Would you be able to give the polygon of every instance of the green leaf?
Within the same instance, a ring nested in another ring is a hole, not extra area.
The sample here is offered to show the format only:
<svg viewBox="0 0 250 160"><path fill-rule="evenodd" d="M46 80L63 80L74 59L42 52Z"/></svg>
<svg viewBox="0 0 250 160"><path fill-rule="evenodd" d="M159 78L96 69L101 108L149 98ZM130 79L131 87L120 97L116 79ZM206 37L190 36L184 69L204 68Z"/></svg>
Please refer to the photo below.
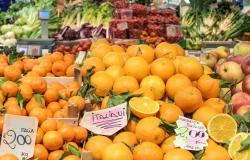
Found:
<svg viewBox="0 0 250 160"><path fill-rule="evenodd" d="M107 108L112 108L110 107L116 106L123 103L127 102L130 98L139 96L135 94L131 94L130 92L124 92L126 93L122 93L119 95L111 96L110 94L110 97L107 103Z"/></svg>
<svg viewBox="0 0 250 160"><path fill-rule="evenodd" d="M132 121L139 122L140 119L134 115L132 114L131 113L130 120Z"/></svg>
<svg viewBox="0 0 250 160"><path fill-rule="evenodd" d="M24 76L25 75L31 71L33 70L31 69L29 69L23 72Z"/></svg>
<svg viewBox="0 0 250 160"><path fill-rule="evenodd" d="M40 104L41 106L42 102L42 95L40 94L34 94L34 95L36 102Z"/></svg>
<svg viewBox="0 0 250 160"><path fill-rule="evenodd" d="M66 151L65 151L59 159L60 160L62 160L70 154Z"/></svg>
<svg viewBox="0 0 250 160"><path fill-rule="evenodd" d="M62 95L59 95L59 99L61 99L67 101L68 99L68 98Z"/></svg>
<svg viewBox="0 0 250 160"><path fill-rule="evenodd" d="M232 96L230 94L226 94L224 98L224 100L225 100L227 104L231 102L232 100Z"/></svg>
<svg viewBox="0 0 250 160"><path fill-rule="evenodd" d="M246 112L243 116L243 118L245 122L250 123L250 111ZM250 127L250 126L249 125L249 127Z"/></svg>
<svg viewBox="0 0 250 160"><path fill-rule="evenodd" d="M241 151L248 150L250 147L250 134L246 139L241 142L241 146L238 152L243 152Z"/></svg>
<svg viewBox="0 0 250 160"><path fill-rule="evenodd" d="M201 160L202 157L205 151L204 149L202 150L197 152L196 151L192 160Z"/></svg>
<svg viewBox="0 0 250 160"><path fill-rule="evenodd" d="M222 79L220 75L217 73L210 73L212 74L208 74L211 78L218 79Z"/></svg>
<svg viewBox="0 0 250 160"><path fill-rule="evenodd" d="M92 102L98 103L101 102L101 98L96 95L92 93L90 93L87 95L87 99L88 97L91 101Z"/></svg>
<svg viewBox="0 0 250 160"><path fill-rule="evenodd" d="M22 110L24 105L24 100L22 95L19 93L17 93L17 97L18 103L21 108Z"/></svg>
<svg viewBox="0 0 250 160"><path fill-rule="evenodd" d="M80 158L81 156L81 154L78 149L73 146L74 145L68 144L67 143L68 150L74 155Z"/></svg>
<svg viewBox="0 0 250 160"><path fill-rule="evenodd" d="M174 130L178 127L176 126L178 125L169 123L168 122L162 119L161 120L160 127L164 129L170 134L174 134L176 132Z"/></svg>
<svg viewBox="0 0 250 160"><path fill-rule="evenodd" d="M224 80L220 80L219 85L220 88L231 88L233 85L231 82Z"/></svg>
<svg viewBox="0 0 250 160"><path fill-rule="evenodd" d="M7 78L3 77L1 77L0 80L0 89L2 87L3 83L7 82L9 80Z"/></svg>
<svg viewBox="0 0 250 160"><path fill-rule="evenodd" d="M250 130L250 129L247 124L243 118L243 117L240 116L234 113L231 114L231 115L237 123L238 125L238 132L244 132L248 133Z"/></svg>

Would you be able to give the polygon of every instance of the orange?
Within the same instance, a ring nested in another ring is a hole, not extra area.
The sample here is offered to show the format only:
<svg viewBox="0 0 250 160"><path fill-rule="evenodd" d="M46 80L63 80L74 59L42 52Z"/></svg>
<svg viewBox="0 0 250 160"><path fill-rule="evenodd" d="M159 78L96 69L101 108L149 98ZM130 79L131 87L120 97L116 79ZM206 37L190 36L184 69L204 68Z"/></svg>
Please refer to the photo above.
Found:
<svg viewBox="0 0 250 160"><path fill-rule="evenodd" d="M113 88L116 94L120 94L126 92L131 92L131 93L135 91L139 88L139 85L136 79L137 78L135 78L131 76L122 76L117 79L116 79L114 83Z"/></svg>
<svg viewBox="0 0 250 160"><path fill-rule="evenodd" d="M83 66L81 68L81 75L84 76L86 75L88 69L92 68L93 67L94 67L94 71L96 72L100 71L104 71L105 70L105 66L101 59L97 57L89 57L91 58L87 58L83 63Z"/></svg>
<svg viewBox="0 0 250 160"><path fill-rule="evenodd" d="M94 136L90 138L87 142L85 146L85 148L87 151L91 151L92 153L93 159L98 160L104 159L102 159L102 155L104 151L108 146L112 144L112 141L108 138L104 136Z"/></svg>
<svg viewBox="0 0 250 160"><path fill-rule="evenodd" d="M153 101L155 98L155 96L153 91L147 88L142 88L144 89L141 88L132 93L135 94L139 94L143 96L143 97L147 97L152 99Z"/></svg>
<svg viewBox="0 0 250 160"><path fill-rule="evenodd" d="M106 73L108 74L115 80L120 77L125 75L125 71L124 68L118 65L113 65L111 66L106 69Z"/></svg>
<svg viewBox="0 0 250 160"><path fill-rule="evenodd" d="M45 69L48 75L49 72L51 72L52 66L52 62L48 61L43 61L39 63L39 66Z"/></svg>
<svg viewBox="0 0 250 160"><path fill-rule="evenodd" d="M77 149L79 149L79 146L74 142L66 142L63 146L63 150L65 151L69 151L69 147L67 146L71 145Z"/></svg>
<svg viewBox="0 0 250 160"><path fill-rule="evenodd" d="M197 88L193 87L186 87L181 90L180 90L175 94L175 98L174 98L176 105L180 107L184 113L191 113L193 112L200 107L203 102L202 96L200 91Z"/></svg>
<svg viewBox="0 0 250 160"><path fill-rule="evenodd" d="M14 105L18 105L18 102L16 97L10 97L10 99L9 97L5 103L4 102L4 107L8 108L8 106Z"/></svg>
<svg viewBox="0 0 250 160"><path fill-rule="evenodd" d="M148 63L151 63L154 59L154 49L151 47L147 45L143 44L141 45L133 45L129 46L127 50L127 54L131 57L140 56L145 59Z"/></svg>
<svg viewBox="0 0 250 160"><path fill-rule="evenodd" d="M31 86L27 84L23 84L19 85L19 91L22 96L24 99L26 101L31 99L33 95L32 94L33 92Z"/></svg>
<svg viewBox="0 0 250 160"><path fill-rule="evenodd" d="M69 125L65 124L57 130L59 131L57 132L61 133L62 136L64 141L70 142L71 141L74 139L75 133L73 131L73 127Z"/></svg>
<svg viewBox="0 0 250 160"><path fill-rule="evenodd" d="M42 67L44 66L37 65L32 68L32 72L38 73L37 74L41 77L42 77L46 76L47 72L46 68Z"/></svg>
<svg viewBox="0 0 250 160"><path fill-rule="evenodd" d="M32 88L32 90L36 93L43 93L45 92L47 88L47 84L45 80L43 78L39 77L32 77L32 80L30 84Z"/></svg>
<svg viewBox="0 0 250 160"><path fill-rule="evenodd" d="M19 115L21 116L22 115L22 111L21 108L17 105L12 105L14 106L9 106L7 109L6 113L8 114Z"/></svg>
<svg viewBox="0 0 250 160"><path fill-rule="evenodd" d="M202 104L201 108L202 107L205 106L213 108L216 110L218 111L216 112L223 113L224 109L224 108L226 104L222 99L216 98L211 98L207 100Z"/></svg>
<svg viewBox="0 0 250 160"><path fill-rule="evenodd" d="M140 86L140 88L144 89L148 89L154 92L155 98L157 100L161 99L164 96L165 92L165 84L163 80L158 76L152 75L146 77L141 81Z"/></svg>
<svg viewBox="0 0 250 160"><path fill-rule="evenodd" d="M51 73L47 73L46 76L47 77L55 77L55 75Z"/></svg>
<svg viewBox="0 0 250 160"><path fill-rule="evenodd" d="M69 99L68 101L69 105L73 104L73 103L77 105L78 112L79 111L80 111L84 109L85 105L85 103L84 98L83 98L80 96L74 96L70 98Z"/></svg>
<svg viewBox="0 0 250 160"><path fill-rule="evenodd" d="M38 121L39 121L39 125L43 123L47 118L45 109L41 108L36 108L38 107L34 108L30 111L29 116L32 117L37 117Z"/></svg>
<svg viewBox="0 0 250 160"><path fill-rule="evenodd" d="M194 113L192 117L192 119L202 122L206 127L210 119L214 116L218 114L218 113L214 108L208 107L201 107L197 109Z"/></svg>
<svg viewBox="0 0 250 160"><path fill-rule="evenodd" d="M49 153L48 160L56 160L60 159L64 152L63 150L55 150L57 151L53 151Z"/></svg>
<svg viewBox="0 0 250 160"><path fill-rule="evenodd" d="M138 122L134 120L129 120L127 125L125 129L127 131L135 133L136 127Z"/></svg>
<svg viewBox="0 0 250 160"><path fill-rule="evenodd" d="M182 149L174 149L170 150L166 155L165 153L163 160L192 160L194 156L189 151Z"/></svg>
<svg viewBox="0 0 250 160"><path fill-rule="evenodd" d="M150 67L150 71L152 75L156 75L160 77L161 77L161 79L165 81L169 78L175 74L175 67L174 63L170 60L166 58L159 58L152 62Z"/></svg>
<svg viewBox="0 0 250 160"><path fill-rule="evenodd" d="M140 81L150 73L150 69L149 65L146 60L141 57L133 57L128 59L124 66L125 71L128 76L132 76L136 78L138 82Z"/></svg>
<svg viewBox="0 0 250 160"><path fill-rule="evenodd" d="M35 144L40 144L42 141L44 135L44 131L40 128L38 128L36 137Z"/></svg>
<svg viewBox="0 0 250 160"><path fill-rule="evenodd" d="M18 67L11 65L9 66L7 66L4 71L4 78L5 76L8 80L13 81L17 80L17 79L21 78L21 71Z"/></svg>
<svg viewBox="0 0 250 160"><path fill-rule="evenodd" d="M220 88L220 83L219 85L220 81L218 79L214 79L212 78L208 75L202 75L199 79L197 84L197 88L201 91L203 98L207 99L211 98L215 98L218 97L219 92Z"/></svg>
<svg viewBox="0 0 250 160"><path fill-rule="evenodd" d="M3 129L4 117L2 116L0 116L0 136L2 133Z"/></svg>
<svg viewBox="0 0 250 160"><path fill-rule="evenodd" d="M75 58L75 56L71 54L65 54L64 57L64 61L66 65L66 66L70 66L70 65L74 64Z"/></svg>
<svg viewBox="0 0 250 160"><path fill-rule="evenodd" d="M8 65L9 64L5 62L1 62L0 65L0 76L3 77L4 75L4 71L5 69Z"/></svg>
<svg viewBox="0 0 250 160"><path fill-rule="evenodd" d="M170 123L172 123L176 122L179 118L179 116L183 116L185 114L182 111L177 105L171 104L165 103L167 104L162 105L160 109L160 118Z"/></svg>
<svg viewBox="0 0 250 160"><path fill-rule="evenodd" d="M91 51L91 56L93 57L97 57L101 59L108 53L113 51L111 47L111 46L104 44L102 45L101 45L95 48Z"/></svg>
<svg viewBox="0 0 250 160"><path fill-rule="evenodd" d="M91 52L94 48L101 46L99 45L109 45L109 44L108 40L107 40L103 38L104 39L97 39L96 41L92 42L90 49Z"/></svg>
<svg viewBox="0 0 250 160"><path fill-rule="evenodd" d="M53 52L55 53L51 54L51 57L50 55L52 62L61 61L65 58L64 57L62 53L60 52Z"/></svg>
<svg viewBox="0 0 250 160"><path fill-rule="evenodd" d="M46 108L45 111L47 119L48 118L53 118L53 114L51 110Z"/></svg>
<svg viewBox="0 0 250 160"><path fill-rule="evenodd" d="M54 82L51 83L48 87L48 88L52 88L58 90L58 91L62 89L65 89L65 86L59 82L54 81Z"/></svg>
<svg viewBox="0 0 250 160"><path fill-rule="evenodd" d="M43 138L43 143L46 148L51 151L53 151L57 150L62 147L63 143L63 138L61 134L59 132L55 131L49 131L46 133L45 134Z"/></svg>
<svg viewBox="0 0 250 160"><path fill-rule="evenodd" d="M39 108L42 107L42 104L37 103L39 102L33 101L29 101L26 105L26 109L29 114L31 111L32 110L35 108Z"/></svg>
<svg viewBox="0 0 250 160"><path fill-rule="evenodd" d="M22 67L24 67L24 71L26 71L31 70L36 64L37 66L37 60L32 59L28 59L28 60L24 62L24 66Z"/></svg>
<svg viewBox="0 0 250 160"><path fill-rule="evenodd" d="M7 55L3 54L1 54L0 57L0 63L8 63L8 59L9 60Z"/></svg>
<svg viewBox="0 0 250 160"><path fill-rule="evenodd" d="M110 52L108 53L104 56L102 60L106 67L108 67L114 65L118 65L123 66L124 64L124 60L122 54L118 52Z"/></svg>
<svg viewBox="0 0 250 160"><path fill-rule="evenodd" d="M201 159L202 160L216 160L214 159L223 160L231 160L231 159L226 149L221 146L217 145L218 146L214 146L211 148L206 152L205 153Z"/></svg>
<svg viewBox="0 0 250 160"><path fill-rule="evenodd" d="M60 76L65 76L66 72L67 66L64 61L60 61L62 60L58 61L57 61L53 63L52 68L52 72L54 75L59 77Z"/></svg>
<svg viewBox="0 0 250 160"><path fill-rule="evenodd" d="M179 65L184 58L185 60L185 57L183 56L176 56L174 60L173 59L174 66L175 64L176 73L180 73L179 70Z"/></svg>
<svg viewBox="0 0 250 160"><path fill-rule="evenodd" d="M33 71L28 72L25 76L28 77L39 77L38 73Z"/></svg>
<svg viewBox="0 0 250 160"><path fill-rule="evenodd" d="M112 77L105 72L104 71L100 71L95 73L91 76L90 80L90 84L94 87L95 87L95 89L94 93L98 96L106 96L111 89L112 89L113 83L114 81Z"/></svg>
<svg viewBox="0 0 250 160"><path fill-rule="evenodd" d="M203 74L208 74L206 75L213 73L213 71L210 67L206 65L202 65L203 69Z"/></svg>
<svg viewBox="0 0 250 160"><path fill-rule="evenodd" d="M173 43L175 44L171 44L176 48L177 54L179 56L185 56L185 51L179 44Z"/></svg>
<svg viewBox="0 0 250 160"><path fill-rule="evenodd" d="M64 158L62 159L65 160L80 160L80 158L74 155L71 155L67 156Z"/></svg>
<svg viewBox="0 0 250 160"><path fill-rule="evenodd" d="M192 86L192 84L188 77L184 76L186 75L180 74L176 74L169 78L166 84L166 92L168 96L172 99L174 99L174 97L176 93L177 92L181 90L185 87L188 86Z"/></svg>
<svg viewBox="0 0 250 160"><path fill-rule="evenodd" d="M166 133L163 129L159 127L161 120L159 118L153 117L148 117L141 119L138 123L136 127L135 133L138 140L141 141L147 141L152 142L156 144L160 144L168 135Z"/></svg>
<svg viewBox="0 0 250 160"><path fill-rule="evenodd" d="M133 153L134 160L162 160L163 158L163 152L159 146L151 142L142 142L142 143L138 145L134 148Z"/></svg>
<svg viewBox="0 0 250 160"><path fill-rule="evenodd" d="M34 150L34 158L39 158L39 160L47 160L48 158L48 154L49 156L48 151L42 144L36 144Z"/></svg>
<svg viewBox="0 0 250 160"><path fill-rule="evenodd" d="M155 54L157 58L163 58L163 57L165 58L174 59L178 54L177 50L175 46L166 42L164 42L160 43L160 44L156 46L155 50Z"/></svg>
<svg viewBox="0 0 250 160"><path fill-rule="evenodd" d="M53 114L57 111L59 111L61 108L60 104L57 102L52 102L48 104L47 108L51 110Z"/></svg>
<svg viewBox="0 0 250 160"><path fill-rule="evenodd" d="M88 136L88 131L84 128L80 126L76 126L78 127L74 127L73 132L74 130L75 136L74 141L78 143L80 143L86 140Z"/></svg>
<svg viewBox="0 0 250 160"><path fill-rule="evenodd" d="M65 106L69 106L69 105L68 101L61 99L60 98L58 102L61 108ZM53 107L52 106L52 108L53 108Z"/></svg>
<svg viewBox="0 0 250 160"><path fill-rule="evenodd" d="M49 131L56 131L57 129L57 124L56 120L48 119L46 120L42 123L40 127L41 127L41 128L45 133Z"/></svg>
<svg viewBox="0 0 250 160"><path fill-rule="evenodd" d="M68 67L66 70L66 76L69 77L74 77L75 73L74 74L74 70L76 66L77 65L73 64L69 66Z"/></svg>
<svg viewBox="0 0 250 160"><path fill-rule="evenodd" d="M62 110L58 110L60 111L56 111L53 116L53 118L65 118L63 113Z"/></svg>
<svg viewBox="0 0 250 160"><path fill-rule="evenodd" d="M114 52L118 52L123 53L125 52L124 48L120 47L122 46L116 45L112 45L111 47Z"/></svg>
<svg viewBox="0 0 250 160"><path fill-rule="evenodd" d="M0 155L0 160L18 160L18 159L15 155L9 154L5 154L1 156Z"/></svg>
<svg viewBox="0 0 250 160"><path fill-rule="evenodd" d="M15 83L11 81L7 81L3 83L1 88L2 90L3 95L5 96L12 97L16 96L16 95L18 91L18 85Z"/></svg>
<svg viewBox="0 0 250 160"><path fill-rule="evenodd" d="M185 75L192 81L197 80L202 76L203 72L203 68L199 61L196 59L192 57L184 57L186 58L182 59L181 64L180 62L179 67L178 69L180 73Z"/></svg>
<svg viewBox="0 0 250 160"><path fill-rule="evenodd" d="M176 136L174 135L171 136L165 139L161 145L161 148L164 153L166 153L171 150L176 148L174 144L174 142L176 138Z"/></svg>
<svg viewBox="0 0 250 160"><path fill-rule="evenodd" d="M117 135L115 137L113 141L113 143L124 143L131 147L132 147L137 144L138 144L138 142L136 138L136 135L132 132L122 132Z"/></svg>
<svg viewBox="0 0 250 160"><path fill-rule="evenodd" d="M114 143L116 144L112 144L106 147L103 152L102 156L102 160L119 160L117 159L122 160L133 160L133 156L129 148L123 143Z"/></svg>
<svg viewBox="0 0 250 160"><path fill-rule="evenodd" d="M45 101L47 104L51 102L57 101L59 98L59 94L57 90L55 89L46 89L48 90L44 93L44 97Z"/></svg>

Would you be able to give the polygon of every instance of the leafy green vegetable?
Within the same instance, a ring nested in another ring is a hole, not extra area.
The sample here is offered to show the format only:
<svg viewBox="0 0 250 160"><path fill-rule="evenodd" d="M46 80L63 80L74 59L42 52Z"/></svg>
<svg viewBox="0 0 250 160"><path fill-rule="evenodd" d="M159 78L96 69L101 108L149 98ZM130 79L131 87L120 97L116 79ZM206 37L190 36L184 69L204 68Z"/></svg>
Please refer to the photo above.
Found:
<svg viewBox="0 0 250 160"><path fill-rule="evenodd" d="M248 150L250 147L250 134L246 139L241 142L241 146L239 150L239 152L241 152L245 150Z"/></svg>

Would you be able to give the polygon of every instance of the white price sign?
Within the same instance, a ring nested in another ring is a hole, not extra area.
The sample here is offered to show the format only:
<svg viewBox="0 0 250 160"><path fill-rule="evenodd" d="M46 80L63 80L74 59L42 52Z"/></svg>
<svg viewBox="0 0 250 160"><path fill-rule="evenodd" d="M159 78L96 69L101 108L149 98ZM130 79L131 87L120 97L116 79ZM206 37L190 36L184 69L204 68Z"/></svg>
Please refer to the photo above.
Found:
<svg viewBox="0 0 250 160"><path fill-rule="evenodd" d="M6 114L4 118L4 123L1 141L0 151L0 155L2 155L8 153L16 155L19 159L25 160L30 158L33 157L34 152L35 142L37 132L38 122L37 118L33 117L19 116Z"/></svg>

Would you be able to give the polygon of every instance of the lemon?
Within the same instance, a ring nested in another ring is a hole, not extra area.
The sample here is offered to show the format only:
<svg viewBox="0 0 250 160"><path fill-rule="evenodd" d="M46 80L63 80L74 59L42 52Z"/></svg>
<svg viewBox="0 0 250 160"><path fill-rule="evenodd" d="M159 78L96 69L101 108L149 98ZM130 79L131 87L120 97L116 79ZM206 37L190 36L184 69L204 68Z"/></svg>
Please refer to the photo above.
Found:
<svg viewBox="0 0 250 160"><path fill-rule="evenodd" d="M237 131L237 124L235 120L234 120L230 115L226 114L221 113L223 114L218 114L214 116L214 117L209 120L208 125L207 127L209 136L215 141L220 143L224 143L229 141L236 135Z"/></svg>
<svg viewBox="0 0 250 160"><path fill-rule="evenodd" d="M147 97L133 97L129 102L130 109L133 114L140 118L143 118L156 115L156 114L159 110L159 104L155 101Z"/></svg>
<svg viewBox="0 0 250 160"><path fill-rule="evenodd" d="M230 156L232 159L233 160L249 160L250 158L250 149L240 152L237 151L239 150L241 146L241 142L247 138L250 134L244 133L238 133L237 135L233 137L232 141L230 143L228 148L228 152Z"/></svg>

